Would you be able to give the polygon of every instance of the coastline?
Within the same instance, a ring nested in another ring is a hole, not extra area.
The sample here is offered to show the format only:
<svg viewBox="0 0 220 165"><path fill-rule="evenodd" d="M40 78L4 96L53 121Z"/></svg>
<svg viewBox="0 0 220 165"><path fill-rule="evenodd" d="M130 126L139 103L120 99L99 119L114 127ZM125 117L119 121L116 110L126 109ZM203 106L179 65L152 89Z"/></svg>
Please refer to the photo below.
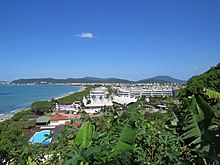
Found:
<svg viewBox="0 0 220 165"><path fill-rule="evenodd" d="M8 113L3 114L5 113L0 114L0 122L2 122L6 120L10 120L13 116L15 114L22 111L30 110L31 108L31 106L26 106L28 107L25 107L13 110ZM62 98L64 98L68 96L77 92L81 92L81 91L85 90L86 87L84 86L79 86L79 90L71 92L68 93L62 96L56 97L55 100ZM46 101L50 101L52 100L48 100ZM36 101L38 101L37 99Z"/></svg>
<svg viewBox="0 0 220 165"><path fill-rule="evenodd" d="M68 94L58 97L54 98L55 100L66 97L77 92L81 92L81 91L85 90L86 87L84 86L78 86L80 87L78 91L70 92ZM49 99L48 101L50 101Z"/></svg>

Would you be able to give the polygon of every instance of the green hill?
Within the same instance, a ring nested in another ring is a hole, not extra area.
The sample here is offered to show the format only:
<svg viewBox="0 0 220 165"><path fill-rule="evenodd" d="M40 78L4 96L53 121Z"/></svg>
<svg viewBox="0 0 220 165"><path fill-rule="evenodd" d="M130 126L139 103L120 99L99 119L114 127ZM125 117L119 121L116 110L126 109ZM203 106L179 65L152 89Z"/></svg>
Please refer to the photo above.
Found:
<svg viewBox="0 0 220 165"><path fill-rule="evenodd" d="M41 78L25 79L21 79L15 80L10 83L14 84L26 84L30 83L41 84L58 83L131 83L132 81L122 79L112 78L103 78L89 77L86 77L82 78L75 78L61 79L45 78Z"/></svg>
<svg viewBox="0 0 220 165"><path fill-rule="evenodd" d="M186 83L186 81L173 78L169 76L157 76L150 78L137 81L140 83L158 83L156 82L161 83L173 83L182 84Z"/></svg>
<svg viewBox="0 0 220 165"><path fill-rule="evenodd" d="M30 83L41 84L60 83L162 83L175 83L182 84L187 82L182 80L177 79L167 76L157 76L155 77L154 77L137 81L132 81L124 79L114 78L101 78L93 77L75 78L60 79L46 78L41 78L25 79L21 79L15 80L10 83L15 84L26 84Z"/></svg>
<svg viewBox="0 0 220 165"><path fill-rule="evenodd" d="M202 74L194 76L188 80L187 84L186 85L186 95L191 95L193 93L199 93L205 88L210 89L215 91L220 92L220 64L219 62L216 66L212 67L207 71Z"/></svg>

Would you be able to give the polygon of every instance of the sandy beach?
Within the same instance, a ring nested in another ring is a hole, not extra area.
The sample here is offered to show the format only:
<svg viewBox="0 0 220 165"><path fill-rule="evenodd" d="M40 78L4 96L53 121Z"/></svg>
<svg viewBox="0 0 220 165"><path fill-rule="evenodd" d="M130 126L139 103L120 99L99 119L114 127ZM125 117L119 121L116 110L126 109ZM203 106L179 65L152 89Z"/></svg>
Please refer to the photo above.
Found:
<svg viewBox="0 0 220 165"><path fill-rule="evenodd" d="M31 107L26 107L24 108L23 108L11 111L11 112L6 114L2 114L0 117L0 122L3 122L4 121L12 118L14 114L19 113L17 112L25 111L31 109Z"/></svg>
<svg viewBox="0 0 220 165"><path fill-rule="evenodd" d="M22 111L30 110L32 108L30 107L25 107L23 108L18 109L11 111L9 112L11 113L1 114L0 115L0 122L4 122L3 121L11 119L13 116L15 114ZM80 86L80 89L78 91L70 92L67 94L56 98L54 99L58 99L66 97L77 92L79 92L83 91L86 87L82 86ZM52 100L47 100L50 101Z"/></svg>

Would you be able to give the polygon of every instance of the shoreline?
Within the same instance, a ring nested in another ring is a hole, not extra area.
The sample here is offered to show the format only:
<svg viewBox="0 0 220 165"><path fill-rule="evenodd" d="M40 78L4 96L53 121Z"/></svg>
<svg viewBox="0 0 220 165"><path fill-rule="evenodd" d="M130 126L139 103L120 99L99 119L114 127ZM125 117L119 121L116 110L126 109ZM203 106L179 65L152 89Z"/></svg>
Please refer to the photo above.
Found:
<svg viewBox="0 0 220 165"><path fill-rule="evenodd" d="M10 120L13 116L15 114L22 111L30 110L31 108L31 106L26 106L28 107L24 107L13 110L7 113L1 113L0 116L0 122L2 122L6 120ZM83 91L83 89L84 91L86 87L84 86L78 86L80 87L79 90L71 92L70 92L67 94L54 98L55 100L66 97L72 94ZM46 101L50 101L52 100L48 100Z"/></svg>

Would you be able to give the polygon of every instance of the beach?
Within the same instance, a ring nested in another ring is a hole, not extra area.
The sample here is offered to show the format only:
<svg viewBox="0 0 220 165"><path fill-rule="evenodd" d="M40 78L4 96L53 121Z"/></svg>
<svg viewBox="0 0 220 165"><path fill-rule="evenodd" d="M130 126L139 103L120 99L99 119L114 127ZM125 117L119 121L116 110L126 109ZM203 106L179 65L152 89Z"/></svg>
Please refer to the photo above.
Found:
<svg viewBox="0 0 220 165"><path fill-rule="evenodd" d="M11 119L12 116L17 113L23 111L32 109L29 107L25 107L27 108L23 108L15 110L14 110L7 114L4 114L0 115L0 122L4 122L3 121Z"/></svg>
<svg viewBox="0 0 220 165"><path fill-rule="evenodd" d="M30 110L31 108L31 106L27 106L25 107L20 108L13 110L12 110L7 113L1 113L0 116L0 122L4 122L3 121L11 119L13 116L15 114L22 111ZM76 91L72 91L67 93L67 94L57 97L55 97L55 100L66 97L74 93L83 91L85 88L84 86L79 86L79 89ZM50 100L54 97L49 98L51 99L47 99L47 101L52 101ZM33 102L37 101L41 101L39 100L36 100Z"/></svg>

